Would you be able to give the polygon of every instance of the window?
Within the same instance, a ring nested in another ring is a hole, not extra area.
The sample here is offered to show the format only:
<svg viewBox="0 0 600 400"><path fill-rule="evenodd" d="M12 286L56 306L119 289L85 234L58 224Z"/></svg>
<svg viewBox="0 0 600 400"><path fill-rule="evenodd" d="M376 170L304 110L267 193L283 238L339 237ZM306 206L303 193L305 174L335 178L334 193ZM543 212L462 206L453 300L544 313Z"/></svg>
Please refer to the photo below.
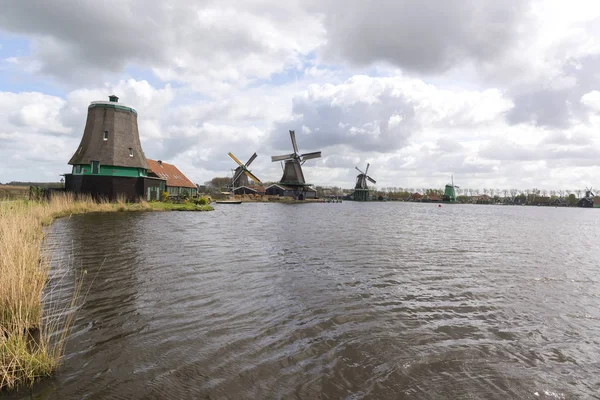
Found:
<svg viewBox="0 0 600 400"><path fill-rule="evenodd" d="M92 174L98 174L99 172L99 161L92 161L91 164L92 170Z"/></svg>
<svg viewBox="0 0 600 400"><path fill-rule="evenodd" d="M106 141L108 140L108 133L109 135L108 131L104 131L104 135L103 140Z"/></svg>
<svg viewBox="0 0 600 400"><path fill-rule="evenodd" d="M131 148L129 148L129 156L132 157L133 157L133 149Z"/></svg>

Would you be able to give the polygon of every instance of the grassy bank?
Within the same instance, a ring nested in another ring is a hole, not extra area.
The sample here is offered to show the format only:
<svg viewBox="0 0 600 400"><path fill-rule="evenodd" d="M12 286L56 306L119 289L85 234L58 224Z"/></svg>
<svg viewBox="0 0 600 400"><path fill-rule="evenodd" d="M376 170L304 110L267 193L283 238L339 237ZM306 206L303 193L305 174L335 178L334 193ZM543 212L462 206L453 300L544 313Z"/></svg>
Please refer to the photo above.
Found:
<svg viewBox="0 0 600 400"><path fill-rule="evenodd" d="M24 199L28 197L29 190L29 186L18 186L4 185L0 185L0 200L9 200Z"/></svg>
<svg viewBox="0 0 600 400"><path fill-rule="evenodd" d="M0 202L0 390L11 389L20 385L30 385L39 377L50 375L58 366L73 313L66 310L56 319L49 321L44 319L43 296L48 277L51 261L42 250L44 243L43 226L51 223L55 218L92 212L147 211L208 211L213 209L207 205L160 203L149 203L145 202L130 204L124 202L108 203L98 203L90 199L76 200L69 194L53 196L50 202L37 202L22 200ZM75 288L72 308L78 300L78 288Z"/></svg>

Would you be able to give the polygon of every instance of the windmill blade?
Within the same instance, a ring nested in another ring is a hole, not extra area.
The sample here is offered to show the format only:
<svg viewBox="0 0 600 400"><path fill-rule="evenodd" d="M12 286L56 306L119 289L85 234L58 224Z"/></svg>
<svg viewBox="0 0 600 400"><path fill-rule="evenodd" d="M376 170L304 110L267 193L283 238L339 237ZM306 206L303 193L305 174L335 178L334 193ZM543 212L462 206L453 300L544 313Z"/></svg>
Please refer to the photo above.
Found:
<svg viewBox="0 0 600 400"><path fill-rule="evenodd" d="M367 165L366 169L364 173L366 174L364 175L368 174L368 170L370 165L368 162Z"/></svg>
<svg viewBox="0 0 600 400"><path fill-rule="evenodd" d="M272 162L288 160L288 159L292 159L294 158L294 154L290 154L286 155L276 156L271 156L272 160Z"/></svg>
<svg viewBox="0 0 600 400"><path fill-rule="evenodd" d="M313 159L316 158L320 158L321 156L321 152L319 151L320 152L315 152L303 154L302 156L303 160Z"/></svg>
<svg viewBox="0 0 600 400"><path fill-rule="evenodd" d="M257 156L256 152L255 152L246 163L245 166L247 167L251 166L250 165Z"/></svg>
<svg viewBox="0 0 600 400"><path fill-rule="evenodd" d="M374 184L376 184L376 181L370 177L369 176L365 177L371 182Z"/></svg>
<svg viewBox="0 0 600 400"><path fill-rule="evenodd" d="M297 154L298 154L298 147L296 142L295 131L291 130L289 131L291 139L293 145L294 153Z"/></svg>
<svg viewBox="0 0 600 400"><path fill-rule="evenodd" d="M356 170L360 172L360 173L364 175L365 173L361 171L358 167L355 167Z"/></svg>
<svg viewBox="0 0 600 400"><path fill-rule="evenodd" d="M238 159L230 152L228 154L238 165L243 166L242 162Z"/></svg>
<svg viewBox="0 0 600 400"><path fill-rule="evenodd" d="M248 171L244 171L245 174L256 183L261 184L262 182L254 175L250 172Z"/></svg>

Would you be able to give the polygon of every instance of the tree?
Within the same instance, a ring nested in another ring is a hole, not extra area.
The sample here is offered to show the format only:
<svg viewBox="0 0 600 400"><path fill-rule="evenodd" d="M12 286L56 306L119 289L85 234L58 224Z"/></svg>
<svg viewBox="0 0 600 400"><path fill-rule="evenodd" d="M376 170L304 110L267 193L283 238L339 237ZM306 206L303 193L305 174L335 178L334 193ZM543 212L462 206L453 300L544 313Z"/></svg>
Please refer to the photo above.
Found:
<svg viewBox="0 0 600 400"><path fill-rule="evenodd" d="M575 192L577 196L578 199L582 197L581 196L582 190L581 189L577 189L576 191L575 189Z"/></svg>
<svg viewBox="0 0 600 400"><path fill-rule="evenodd" d="M231 178L227 177L215 177L210 181L210 185L214 188L217 189L221 189L229 187L231 184Z"/></svg>
<svg viewBox="0 0 600 400"><path fill-rule="evenodd" d="M576 194L571 193L567 198L567 202L572 205L576 204L577 203L577 199L575 195Z"/></svg>

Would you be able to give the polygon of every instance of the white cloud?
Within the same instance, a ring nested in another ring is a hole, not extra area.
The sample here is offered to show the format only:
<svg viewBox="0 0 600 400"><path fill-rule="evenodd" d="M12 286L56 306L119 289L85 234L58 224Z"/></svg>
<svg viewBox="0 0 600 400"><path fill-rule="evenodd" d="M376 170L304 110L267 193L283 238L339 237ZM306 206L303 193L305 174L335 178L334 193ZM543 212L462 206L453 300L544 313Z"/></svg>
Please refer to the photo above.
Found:
<svg viewBox="0 0 600 400"><path fill-rule="evenodd" d="M594 90L587 93L581 97L581 103L593 110L599 113L600 109L600 91Z"/></svg>

